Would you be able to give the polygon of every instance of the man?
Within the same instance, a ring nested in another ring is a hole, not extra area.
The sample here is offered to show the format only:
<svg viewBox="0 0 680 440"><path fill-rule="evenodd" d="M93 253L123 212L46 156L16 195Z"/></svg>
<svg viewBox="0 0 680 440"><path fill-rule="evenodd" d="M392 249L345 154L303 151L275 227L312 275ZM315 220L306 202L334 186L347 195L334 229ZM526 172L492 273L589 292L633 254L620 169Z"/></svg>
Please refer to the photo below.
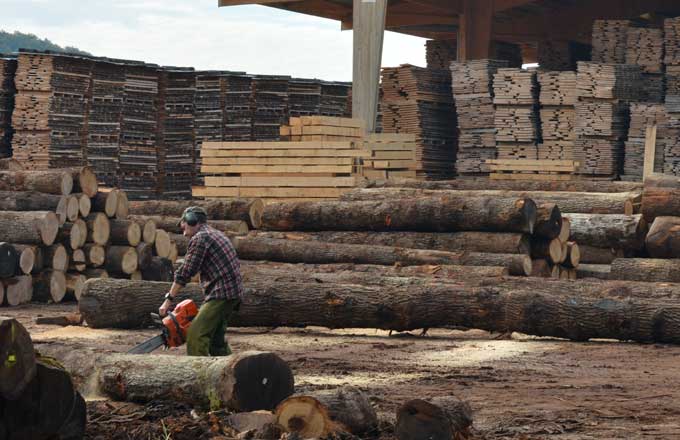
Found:
<svg viewBox="0 0 680 440"><path fill-rule="evenodd" d="M207 224L207 213L203 208L192 206L184 211L180 221L184 236L190 238L184 262L177 270L172 286L159 310L160 316L165 316L178 292L199 272L201 284L205 294L205 300L189 329L187 336L187 354L191 356L225 356L231 354L230 346L225 341L225 333L229 318L238 307L243 296L243 288L239 261L233 245L225 235Z"/></svg>

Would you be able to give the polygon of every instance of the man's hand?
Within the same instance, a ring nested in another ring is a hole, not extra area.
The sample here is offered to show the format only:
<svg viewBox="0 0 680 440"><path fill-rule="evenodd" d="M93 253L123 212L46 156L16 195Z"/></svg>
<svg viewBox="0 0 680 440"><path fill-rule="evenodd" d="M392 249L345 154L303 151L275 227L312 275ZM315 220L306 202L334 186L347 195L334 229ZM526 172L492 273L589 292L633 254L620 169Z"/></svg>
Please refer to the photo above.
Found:
<svg viewBox="0 0 680 440"><path fill-rule="evenodd" d="M168 299L166 299L163 303L159 309L159 313L160 317L164 317L167 313L168 310L172 304L172 302Z"/></svg>

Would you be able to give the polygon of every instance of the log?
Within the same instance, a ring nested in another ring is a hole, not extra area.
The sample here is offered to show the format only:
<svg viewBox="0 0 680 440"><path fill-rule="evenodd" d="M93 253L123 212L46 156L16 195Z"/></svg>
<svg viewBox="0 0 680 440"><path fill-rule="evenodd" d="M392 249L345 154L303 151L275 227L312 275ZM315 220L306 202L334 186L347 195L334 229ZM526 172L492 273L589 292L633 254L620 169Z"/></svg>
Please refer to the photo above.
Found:
<svg viewBox="0 0 680 440"><path fill-rule="evenodd" d="M680 285L668 283L650 283L590 280L563 281L548 279L510 277L503 279L461 281L457 283L368 286L311 282L284 282L277 280L253 280L246 284L246 294L238 314L230 319L230 326L243 327L321 326L331 328L374 328L399 331L454 326L501 332L515 331L538 336L549 336L581 341L596 338L627 340L641 342L680 343ZM171 283L104 279L87 281L79 306L80 313L91 328L137 328L149 322L149 314L156 311ZM202 298L200 286L189 284L183 291L183 297Z"/></svg>
<svg viewBox="0 0 680 440"><path fill-rule="evenodd" d="M262 228L269 230L292 231L349 230L377 231L404 230L427 232L486 231L491 232L533 232L536 215L536 207L533 201L529 199L470 198L466 199L436 198L421 198L419 199L401 199L385 201L345 202L339 201L275 203L266 206L262 218Z"/></svg>
<svg viewBox="0 0 680 440"><path fill-rule="evenodd" d="M249 260L264 260L294 263L323 264L344 263L390 265L398 264L403 265L435 265L439 264L481 266L500 266L507 267L512 275L525 276L531 274L531 260L527 255L513 254L493 254L435 251L371 245L352 245L336 243L316 242L303 242L296 240L282 240L252 237L244 238L237 237L232 241L240 259Z"/></svg>
<svg viewBox="0 0 680 440"><path fill-rule="evenodd" d="M640 204L641 198L641 192L609 193L577 192L557 192L522 190L517 191L505 190L426 190L407 188L386 188L370 189L358 188L345 193L339 198L346 201L389 200L404 198L437 197L468 198L507 198L511 199L530 198L538 205L545 204L553 204L558 206L561 212L570 213L609 214L622 214L631 215Z"/></svg>
<svg viewBox="0 0 680 440"><path fill-rule="evenodd" d="M146 243L140 243L136 248L137 253L138 257L138 269L143 271L148 268L151 264L151 260L153 257L154 245Z"/></svg>
<svg viewBox="0 0 680 440"><path fill-rule="evenodd" d="M43 257L46 263L47 267L57 271L61 271L63 272L67 270L69 266L70 262L70 258L69 254L64 246L60 244L55 244L48 247L43 248Z"/></svg>
<svg viewBox="0 0 680 440"><path fill-rule="evenodd" d="M133 221L143 224L149 221L153 221L157 228L165 230L166 232L179 234L184 233L179 223L180 221L180 217L176 217L152 215L130 215L128 218ZM216 229L226 233L243 235L248 233L249 231L247 223L239 220L209 220L208 224Z"/></svg>
<svg viewBox="0 0 680 440"><path fill-rule="evenodd" d="M0 282L0 306L4 304L5 300L5 287L1 279Z"/></svg>
<svg viewBox="0 0 680 440"><path fill-rule="evenodd" d="M655 218L645 239L645 247L650 257L655 258L680 258L680 217L659 216Z"/></svg>
<svg viewBox="0 0 680 440"><path fill-rule="evenodd" d="M110 222L107 216L102 213L93 213L85 219L87 226L88 233L87 240L89 242L104 246L108 243L110 236Z"/></svg>
<svg viewBox="0 0 680 440"><path fill-rule="evenodd" d="M115 190L117 193L117 203L115 217L116 218L124 220L128 218L129 212L129 203L126 192L122 190Z"/></svg>
<svg viewBox="0 0 680 440"><path fill-rule="evenodd" d="M645 188L642 196L641 211L646 221L651 224L656 217L667 216L676 216L680 211L680 189L667 189Z"/></svg>
<svg viewBox="0 0 680 440"><path fill-rule="evenodd" d="M643 217L639 214L630 216L609 214L610 215L572 214L563 214L569 219L571 226L571 241L582 243L597 247L608 248L618 248L634 250L640 250L644 245L644 240L647 230L647 225Z"/></svg>
<svg viewBox="0 0 680 440"><path fill-rule="evenodd" d="M152 245L155 243L156 232L157 228L155 221L147 220L149 221L139 222L140 226L142 229L142 240L146 243Z"/></svg>
<svg viewBox="0 0 680 440"><path fill-rule="evenodd" d="M174 278L174 270L172 261L168 259L159 257L153 257L148 266L141 270L142 279L152 281L172 282Z"/></svg>
<svg viewBox="0 0 680 440"><path fill-rule="evenodd" d="M531 277L548 278L552 277L552 267L550 263L545 259L533 259L532 262L532 271L530 275Z"/></svg>
<svg viewBox="0 0 680 440"><path fill-rule="evenodd" d="M550 240L532 240L532 250L531 255L533 259L546 259L553 264L559 264L562 257L562 243L557 239Z"/></svg>
<svg viewBox="0 0 680 440"><path fill-rule="evenodd" d="M530 235L519 233L470 232L438 233L434 232L383 232L349 231L295 232L269 232L253 231L250 236L266 238L294 240L311 240L335 243L391 246L415 249L423 249L447 251L465 251L487 253L522 254L530 255ZM180 245L180 255L184 248Z"/></svg>
<svg viewBox="0 0 680 440"><path fill-rule="evenodd" d="M661 189L661 188L670 189L680 189L680 180L677 176L671 175L654 174L647 176L644 180L644 189L652 188L656 188Z"/></svg>
<svg viewBox="0 0 680 440"><path fill-rule="evenodd" d="M72 169L73 187L73 192L83 193L90 198L95 196L98 191L98 180L95 173L91 167L84 167L80 168Z"/></svg>
<svg viewBox="0 0 680 440"><path fill-rule="evenodd" d="M607 193L634 192L642 190L644 186L638 182L577 180L563 181L544 180L546 181L520 180L513 181L505 180L491 180L487 178L480 179L466 179L442 181L427 181L412 179L397 179L366 181L363 186L369 188L390 188L394 187L415 188L435 190L505 190L530 191L577 192L603 192Z"/></svg>
<svg viewBox="0 0 680 440"><path fill-rule="evenodd" d="M102 212L106 214L108 218L113 218L116 214L118 202L118 191L114 190L108 191L100 191L92 198L92 212Z"/></svg>
<svg viewBox="0 0 680 440"><path fill-rule="evenodd" d="M560 209L554 203L542 203L537 206L537 216L534 231L534 236L540 237L544 239L551 240L558 238L562 229L563 223Z"/></svg>
<svg viewBox="0 0 680 440"><path fill-rule="evenodd" d="M655 282L668 282L675 283L680 282L680 259L657 259L635 258L620 258L613 261L611 265L610 279Z"/></svg>
<svg viewBox="0 0 680 440"><path fill-rule="evenodd" d="M78 219L72 223L64 223L60 229L57 237L57 241L63 243L67 243L72 250L79 249L86 243L88 234L87 225L82 219Z"/></svg>
<svg viewBox="0 0 680 440"><path fill-rule="evenodd" d="M171 250L171 241L169 236L166 231L161 229L157 229L154 243L154 247L156 255L165 258L169 257Z"/></svg>
<svg viewBox="0 0 680 440"><path fill-rule="evenodd" d="M114 399L138 402L146 402L154 400L168 400L181 402L207 409L215 410L225 408L238 411L271 410L284 399L293 393L294 381L292 372L288 364L275 354L266 352L247 351L224 357L194 357L153 355L149 354L145 356L117 354L101 356L96 362L98 373L98 384L101 390Z"/></svg>
<svg viewBox="0 0 680 440"><path fill-rule="evenodd" d="M568 217L563 216L562 219L562 227L560 233L558 237L561 242L564 243L568 241L571 235L571 222Z"/></svg>
<svg viewBox="0 0 680 440"><path fill-rule="evenodd" d="M2 280L4 286L6 303L10 306L16 306L30 302L33 296L32 277L31 275L25 275Z"/></svg>
<svg viewBox="0 0 680 440"><path fill-rule="evenodd" d="M35 353L30 335L23 325L14 318L0 317L0 398L15 400L20 396L36 374L36 366Z"/></svg>
<svg viewBox="0 0 680 440"><path fill-rule="evenodd" d="M71 195L61 196L55 211L59 219L60 225L62 225L67 221L74 222L78 218L79 214L79 206L77 198Z"/></svg>
<svg viewBox="0 0 680 440"><path fill-rule="evenodd" d="M576 270L577 272L578 279L591 278L606 280L610 279L611 266L607 264L580 264Z"/></svg>
<svg viewBox="0 0 680 440"><path fill-rule="evenodd" d="M7 211L56 211L61 200L69 197L65 196L27 191L0 191L0 210Z"/></svg>
<svg viewBox="0 0 680 440"><path fill-rule="evenodd" d="M0 242L0 278L8 278L18 274L19 263L20 261L20 256L14 246L8 243Z"/></svg>
<svg viewBox="0 0 680 440"><path fill-rule="evenodd" d="M189 238L181 234L170 233L169 235L172 243L176 244L178 255L185 256L188 249Z"/></svg>
<svg viewBox="0 0 680 440"><path fill-rule="evenodd" d="M72 192L74 184L72 176L69 172L62 170L51 170L29 171L18 170L20 171L0 171L0 191L33 191L42 193L62 195L67 195Z"/></svg>
<svg viewBox="0 0 680 440"><path fill-rule="evenodd" d="M276 407L275 413L276 423L284 428L286 432L296 433L302 438L323 438L337 432L347 432L358 435L376 430L378 426L378 420L377 415L366 395L356 388L349 386L328 390L319 390L312 393L299 394L287 398Z"/></svg>
<svg viewBox="0 0 680 440"><path fill-rule="evenodd" d="M109 274L108 273L105 269L97 268L89 268L82 272L88 279L95 278L105 278L103 279L109 278Z"/></svg>
<svg viewBox="0 0 680 440"><path fill-rule="evenodd" d="M114 220L109 220L110 228L110 243L118 245L127 245L135 247L141 242L142 236L142 229L138 223L132 220L122 220L116 219Z"/></svg>
<svg viewBox="0 0 680 440"><path fill-rule="evenodd" d="M70 263L68 267L68 270L81 272L85 270L87 266L87 259L85 253L82 249L76 249L71 254Z"/></svg>
<svg viewBox="0 0 680 440"><path fill-rule="evenodd" d="M104 247L99 245L91 244L87 244L82 248L85 255L85 261L88 266L93 267L99 267L103 265L105 261L106 255L106 251Z"/></svg>
<svg viewBox="0 0 680 440"><path fill-rule="evenodd" d="M139 201L130 203L130 213L137 215L157 215L175 217L180 217L188 206L198 206L203 207L206 211L210 220L233 220L244 221L250 229L259 229L261 225L261 219L264 208L263 202L259 199L230 199L232 200L208 201L193 200L185 201Z"/></svg>
<svg viewBox="0 0 680 440"><path fill-rule="evenodd" d="M578 244L573 242L567 242L566 245L566 251L564 254L566 257L562 264L568 268L573 269L578 267L580 263L580 249Z"/></svg>
<svg viewBox="0 0 680 440"><path fill-rule="evenodd" d="M57 316L47 316L49 317L40 316L35 318L34 322L39 325L47 325L70 326L81 326L83 322L82 315L75 313L73 314Z"/></svg>
<svg viewBox="0 0 680 440"><path fill-rule="evenodd" d="M123 273L128 275L132 274L138 270L138 257L135 248L127 246L110 246L106 251L106 256L105 267L107 271L117 273Z"/></svg>
<svg viewBox="0 0 680 440"><path fill-rule="evenodd" d="M608 248L601 248L579 244L580 258L580 264L593 264L610 265L615 259L624 257L624 253L622 249Z"/></svg>
<svg viewBox="0 0 680 440"><path fill-rule="evenodd" d="M22 273L16 273L19 275L23 274L27 275L39 271L43 268L43 255L42 251L39 247L30 245L23 245L13 244L12 246L19 256L19 271Z"/></svg>
<svg viewBox="0 0 680 440"><path fill-rule="evenodd" d="M0 242L4 242L30 244L44 245L48 246L54 243L59 229L59 221L55 213L44 211L18 212L17 211L0 211Z"/></svg>
<svg viewBox="0 0 680 440"><path fill-rule="evenodd" d="M87 281L87 277L80 273L70 272L66 274L66 292L71 295L77 302L81 297L85 282Z"/></svg>
<svg viewBox="0 0 680 440"><path fill-rule="evenodd" d="M448 440L468 437L469 430L473 422L471 406L467 403L453 396L442 396L426 400L418 399L411 400L400 406L397 412L397 418L395 426L395 435L398 440Z"/></svg>
<svg viewBox="0 0 680 440"><path fill-rule="evenodd" d="M1 159L0 160L0 170L4 170L19 171L24 169L24 168L18 160L11 158L3 158Z"/></svg>
<svg viewBox="0 0 680 440"><path fill-rule="evenodd" d="M92 208L91 201L90 197L85 194L79 194L76 196L78 201L79 211L80 216L84 218L89 216Z"/></svg>
<svg viewBox="0 0 680 440"><path fill-rule="evenodd" d="M63 299L66 293L66 280L64 272L52 270L46 270L33 277L33 296L32 300L45 303L49 302L60 303Z"/></svg>
<svg viewBox="0 0 680 440"><path fill-rule="evenodd" d="M171 241L171 245L170 252L167 258L169 260L174 264L178 259L179 255L179 252L177 244L173 241Z"/></svg>

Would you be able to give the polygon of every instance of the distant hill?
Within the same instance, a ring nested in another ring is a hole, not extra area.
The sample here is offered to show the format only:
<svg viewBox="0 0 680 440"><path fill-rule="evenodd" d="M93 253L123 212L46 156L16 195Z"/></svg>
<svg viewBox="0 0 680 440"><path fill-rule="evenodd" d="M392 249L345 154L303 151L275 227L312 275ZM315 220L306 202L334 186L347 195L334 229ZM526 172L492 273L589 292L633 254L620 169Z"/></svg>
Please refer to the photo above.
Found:
<svg viewBox="0 0 680 440"><path fill-rule="evenodd" d="M10 53L18 51L20 48L36 50L45 50L68 53L86 55L90 55L89 53L80 50L74 47L62 47L54 43L47 39L42 39L32 34L27 34L16 31L12 33L0 31L0 53Z"/></svg>

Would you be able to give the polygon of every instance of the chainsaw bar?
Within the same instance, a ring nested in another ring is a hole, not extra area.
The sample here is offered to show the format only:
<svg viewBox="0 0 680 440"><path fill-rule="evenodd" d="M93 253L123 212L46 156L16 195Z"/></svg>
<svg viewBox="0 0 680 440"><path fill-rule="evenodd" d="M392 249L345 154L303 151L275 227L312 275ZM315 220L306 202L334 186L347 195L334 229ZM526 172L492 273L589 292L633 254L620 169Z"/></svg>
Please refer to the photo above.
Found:
<svg viewBox="0 0 680 440"><path fill-rule="evenodd" d="M149 339L146 341L136 346L129 351L128 350L128 354L141 354L150 353L162 346L165 345L165 337L161 334Z"/></svg>

